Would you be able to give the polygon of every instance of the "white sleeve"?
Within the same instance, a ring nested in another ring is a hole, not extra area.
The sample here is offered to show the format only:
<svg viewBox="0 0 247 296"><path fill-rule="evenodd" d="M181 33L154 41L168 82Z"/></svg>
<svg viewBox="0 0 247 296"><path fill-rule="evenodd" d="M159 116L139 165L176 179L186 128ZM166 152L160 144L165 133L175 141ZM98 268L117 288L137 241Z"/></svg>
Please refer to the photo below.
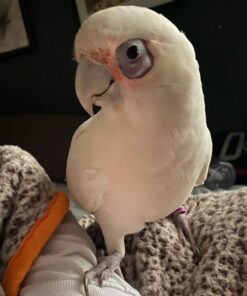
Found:
<svg viewBox="0 0 247 296"><path fill-rule="evenodd" d="M22 285L20 296L80 296L85 295L84 284L83 286L85 270L86 271L97 265L94 245L84 230L78 224L76 220L70 212L64 219L46 245L39 256L34 263L28 273ZM102 288L93 283L89 287L89 296L128 296L126 295L140 296L140 294L116 274L103 282Z"/></svg>

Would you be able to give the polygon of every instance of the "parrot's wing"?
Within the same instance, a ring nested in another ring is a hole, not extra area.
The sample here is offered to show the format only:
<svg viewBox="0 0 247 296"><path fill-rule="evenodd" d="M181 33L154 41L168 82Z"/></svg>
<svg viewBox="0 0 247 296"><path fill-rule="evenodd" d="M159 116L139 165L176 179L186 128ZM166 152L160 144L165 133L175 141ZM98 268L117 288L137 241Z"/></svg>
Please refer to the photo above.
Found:
<svg viewBox="0 0 247 296"><path fill-rule="evenodd" d="M80 157L81 155L77 148L78 148L78 143L93 121L93 117L91 117L78 128L73 137L67 161L66 177L69 190L70 190L73 196L83 209L90 213L94 212L101 206L102 202L107 186L106 179L103 174L99 169L83 167L83 161Z"/></svg>
<svg viewBox="0 0 247 296"><path fill-rule="evenodd" d="M78 194L78 201L85 210L90 213L93 213L100 208L103 202L103 198L105 194L106 190L106 180L100 171L99 171L95 169L85 169L83 170L82 170L79 178L79 182L81 185Z"/></svg>
<svg viewBox="0 0 247 296"><path fill-rule="evenodd" d="M205 160L203 164L202 169L196 182L196 186L203 185L207 177L210 163L211 162L212 152L212 142L210 133L208 131L208 144Z"/></svg>

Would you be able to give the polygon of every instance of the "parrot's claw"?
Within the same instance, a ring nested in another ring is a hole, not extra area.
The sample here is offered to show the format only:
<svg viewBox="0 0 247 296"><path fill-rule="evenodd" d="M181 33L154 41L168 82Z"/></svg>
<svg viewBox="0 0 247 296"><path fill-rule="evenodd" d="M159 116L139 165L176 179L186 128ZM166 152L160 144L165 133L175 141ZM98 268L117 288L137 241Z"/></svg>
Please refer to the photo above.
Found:
<svg viewBox="0 0 247 296"><path fill-rule="evenodd" d="M115 272L116 274L122 278L124 278L121 270L120 266L117 267L113 269L114 268L109 268L104 270L101 275L101 283L105 280L106 280Z"/></svg>
<svg viewBox="0 0 247 296"><path fill-rule="evenodd" d="M108 256L102 256L102 252L101 251L99 260L97 261L99 262L97 266L90 270L85 273L84 282L85 288L87 293L86 293L88 296L88 287L92 282L96 280L99 284L100 285L102 285L103 281L109 278L112 274L116 273L118 275L123 278L123 275L121 271L120 264L121 260L123 259L122 255L118 252L114 252L114 253Z"/></svg>
<svg viewBox="0 0 247 296"><path fill-rule="evenodd" d="M191 218L189 219L186 213L186 211L184 207L181 207L172 213L172 217L176 226L177 226L178 230L180 229L183 233L189 242L191 246L192 250L194 254L194 258L196 262L198 262L201 255L200 252L199 248L197 246L192 233L190 225L191 223Z"/></svg>

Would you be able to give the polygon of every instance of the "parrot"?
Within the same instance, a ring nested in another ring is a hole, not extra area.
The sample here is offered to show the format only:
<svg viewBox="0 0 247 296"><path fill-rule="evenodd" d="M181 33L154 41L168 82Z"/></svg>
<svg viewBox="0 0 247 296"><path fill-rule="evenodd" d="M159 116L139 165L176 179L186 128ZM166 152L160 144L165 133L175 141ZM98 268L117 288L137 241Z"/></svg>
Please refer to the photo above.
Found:
<svg viewBox="0 0 247 296"><path fill-rule="evenodd" d="M173 213L187 200L194 186L201 185L206 179L212 153L212 140L207 124L204 97L199 67L193 46L184 34L167 18L151 9L139 6L121 5L100 10L91 15L83 22L76 35L74 44L77 67L75 77L75 92L82 106L91 117L82 123L72 137L67 159L66 172L67 185L73 197L85 211L94 214L103 234L108 255L88 275L88 279L98 276L104 279L112 272L120 273L119 266L125 253L124 238L127 234L137 233L145 228L146 224L168 216ZM100 109L94 114L94 106Z"/></svg>

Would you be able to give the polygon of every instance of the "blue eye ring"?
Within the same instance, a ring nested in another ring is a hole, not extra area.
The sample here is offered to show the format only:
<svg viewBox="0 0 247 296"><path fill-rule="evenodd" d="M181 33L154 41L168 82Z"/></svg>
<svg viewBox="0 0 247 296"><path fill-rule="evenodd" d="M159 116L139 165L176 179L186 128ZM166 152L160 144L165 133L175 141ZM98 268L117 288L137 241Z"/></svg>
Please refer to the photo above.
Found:
<svg viewBox="0 0 247 296"><path fill-rule="evenodd" d="M130 79L138 79L143 77L152 68L153 64L153 57L148 49L145 41L141 39L131 39L124 42L118 46L115 53L115 57L118 65L123 75Z"/></svg>

